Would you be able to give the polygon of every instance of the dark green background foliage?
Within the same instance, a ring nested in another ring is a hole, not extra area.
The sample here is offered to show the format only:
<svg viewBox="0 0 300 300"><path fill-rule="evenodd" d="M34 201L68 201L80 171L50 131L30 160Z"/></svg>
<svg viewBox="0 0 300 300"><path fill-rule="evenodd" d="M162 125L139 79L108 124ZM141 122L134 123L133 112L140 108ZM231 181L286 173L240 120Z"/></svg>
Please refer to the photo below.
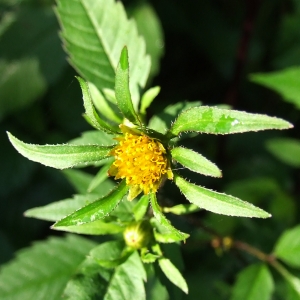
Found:
<svg viewBox="0 0 300 300"><path fill-rule="evenodd" d="M255 258L236 251L226 252L219 256L210 244L211 238L203 229L203 225L221 235L231 235L270 254L282 231L299 224L299 198L300 194L299 149L287 146L276 138L287 138L300 139L298 127L300 123L299 101L290 96L283 97L279 94L255 83L255 81L275 89L284 95L284 91L262 79L263 73L250 78L249 74L275 71L300 65L300 1L277 0L188 0L184 1L164 0L125 0L124 4L129 15L137 19L140 32L147 35L146 20L138 16L145 4L151 5L161 22L164 39L148 37L147 51L156 56L163 54L160 64L152 66L150 86L161 85L161 91L148 111L147 118L160 113L166 107L181 101L200 101L206 105L229 105L234 109L280 117L294 123L295 129L287 131L271 131L223 136L200 135L188 140L182 140L182 144L199 152L217 164L222 169L223 179L213 179L197 175L187 170L179 170L182 175L190 178L192 182L239 197L264 209L274 216L269 219L252 219L228 217L201 211L191 215L172 218L173 225L192 235L182 247L183 261L176 264L182 266L190 291L189 295L184 295L175 287L169 290L171 299L200 299L228 299L237 273L253 262L258 262ZM5 131L13 132L19 138L28 142L42 144L62 143L76 137L91 127L80 117L84 111L80 88L75 77L76 73L68 63L58 35L59 25L52 8L54 1L46 0L0 0L0 163L0 264L8 261L16 250L30 245L32 241L45 239L50 235L61 235L49 229L50 223L23 217L23 211L69 197L76 192L68 180L68 175L27 160L18 154L9 143ZM186 202L173 183L168 182L157 194L163 207ZM280 281L273 299L286 299L287 286ZM244 270L251 275L264 271L263 267L254 264L252 269ZM147 292L150 299L157 299L156 292L148 281ZM95 174L96 168L87 168L88 173ZM300 78L300 73L297 69L294 77ZM300 299L291 294L289 299ZM288 154L279 159L282 152ZM239 299L237 290L234 299ZM103 242L104 237L95 239Z"/></svg>

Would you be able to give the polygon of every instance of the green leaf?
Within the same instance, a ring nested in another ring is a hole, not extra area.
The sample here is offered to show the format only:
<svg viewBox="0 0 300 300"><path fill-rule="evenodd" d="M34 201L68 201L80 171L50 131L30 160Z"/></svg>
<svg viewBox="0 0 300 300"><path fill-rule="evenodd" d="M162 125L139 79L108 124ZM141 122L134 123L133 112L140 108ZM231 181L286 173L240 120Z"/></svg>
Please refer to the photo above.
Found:
<svg viewBox="0 0 300 300"><path fill-rule="evenodd" d="M181 204L171 207L163 207L163 212L168 213L172 213L178 215L182 215L196 212L200 210L200 209L197 205L193 204Z"/></svg>
<svg viewBox="0 0 300 300"><path fill-rule="evenodd" d="M107 178L107 174L103 174L103 177L105 176L105 180L104 178L97 178L98 173L94 178L94 176L90 174L77 169L68 169L62 171L68 180L76 190L78 193L82 194L86 194L92 192L98 195L98 197L103 196L104 196L116 185L115 181L110 180L112 179ZM107 166L106 165L102 167L100 171L103 170L102 173L104 172ZM95 185L92 190L88 190L92 184ZM101 181L97 182L93 180L99 180L101 179Z"/></svg>
<svg viewBox="0 0 300 300"><path fill-rule="evenodd" d="M92 203L85 206L54 224L54 227L65 226L80 225L86 223L92 222L103 218L109 214L118 204L126 194L129 189L124 179L119 185L106 196Z"/></svg>
<svg viewBox="0 0 300 300"><path fill-rule="evenodd" d="M0 299L21 300L44 299L51 300L55 300L59 299L70 277L79 264L83 261L88 253L95 245L95 243L83 238L76 236L69 235L65 238L52 237L46 241L35 243L32 247L18 251L16 259L2 266L0 274Z"/></svg>
<svg viewBox="0 0 300 300"><path fill-rule="evenodd" d="M17 151L25 157L31 160L54 168L61 169L69 168L77 166L88 165L99 161L109 156L109 154L113 146L86 145L73 145L69 144L57 145L45 145L27 144L19 140L8 132L8 136L10 141L13 145Z"/></svg>
<svg viewBox="0 0 300 300"><path fill-rule="evenodd" d="M268 213L259 208L258 208L251 204L229 195L218 193L190 183L186 181L182 178L176 174L174 174L174 181L181 191L190 202L202 208L215 213L232 216L266 218L271 216Z"/></svg>
<svg viewBox="0 0 300 300"><path fill-rule="evenodd" d="M148 89L143 95L141 101L141 106L140 110L141 114L146 114L146 109L148 108L159 93L160 91L160 87L158 86Z"/></svg>
<svg viewBox="0 0 300 300"><path fill-rule="evenodd" d="M101 266L105 268L114 268L125 262L127 260L131 253L123 253L123 252L125 245L124 241L120 241L110 241L102 244L95 248L90 252L90 256Z"/></svg>
<svg viewBox="0 0 300 300"><path fill-rule="evenodd" d="M285 231L281 236L277 242L274 250L274 254L292 267L296 267L300 268L300 254L299 256L300 250L300 225L297 226L291 229Z"/></svg>
<svg viewBox="0 0 300 300"><path fill-rule="evenodd" d="M146 278L146 274L143 265L139 256L137 252L134 252L124 263L116 267L115 271L110 281L108 286L107 291L103 299L106 300L124 300L135 299L142 300L146 299L144 284L143 282Z"/></svg>
<svg viewBox="0 0 300 300"><path fill-rule="evenodd" d="M126 118L131 122L136 124L140 124L140 121L134 109L133 104L131 98L129 87L129 72L128 51L126 45L121 52L120 61L117 68L116 72L115 87L115 92L117 104L125 118Z"/></svg>
<svg viewBox="0 0 300 300"><path fill-rule="evenodd" d="M286 129L291 128L294 126L287 121L274 117L270 117L266 115L248 113L239 111L225 109L221 109L214 107L202 106L189 109L180 114L177 119L173 124L168 134L171 136L177 136L182 132L191 131L214 134L229 134L246 132L251 131L257 131L269 129Z"/></svg>
<svg viewBox="0 0 300 300"><path fill-rule="evenodd" d="M142 219L146 213L148 209L149 203L149 199L148 195L143 195L138 201L134 207L133 206L133 210L132 210L136 221L138 221Z"/></svg>
<svg viewBox="0 0 300 300"><path fill-rule="evenodd" d="M291 274L286 268L277 261L276 261L272 263L272 265L283 277L294 291L299 298L300 296L300 279Z"/></svg>
<svg viewBox="0 0 300 300"><path fill-rule="evenodd" d="M188 149L181 147L176 147L172 149L171 150L171 154L173 159L174 159L178 162L185 167L186 167L192 171L205 175L215 177L222 177L222 174L220 169L213 163L200 154L189 149Z"/></svg>
<svg viewBox="0 0 300 300"><path fill-rule="evenodd" d="M272 294L274 290L274 284L272 276L267 266L263 264L254 264L256 265L251 265L238 274L237 280L233 288L233 293L230 299L233 300L258 300L256 299L264 300L268 300L272 299Z"/></svg>
<svg viewBox="0 0 300 300"><path fill-rule="evenodd" d="M173 227L170 222L161 211L161 209L157 202L156 194L151 192L150 196L150 200L153 211L153 213L158 222L168 231L167 234L170 240L171 237L173 241L179 241L186 240L189 236L189 235L178 230Z"/></svg>
<svg viewBox="0 0 300 300"><path fill-rule="evenodd" d="M187 284L185 280L178 269L174 266L170 260L166 258L160 258L158 261L160 267L163 272L166 276L172 283L178 287L184 292L187 294L188 294L188 288Z"/></svg>
<svg viewBox="0 0 300 300"><path fill-rule="evenodd" d="M70 144L77 145L87 145L91 144L96 145L98 144L104 146L110 146L116 143L116 141L113 136L102 131L96 130L89 130L89 131L82 132L80 137L74 139L69 141L68 143ZM109 158L105 160L105 161L109 160Z"/></svg>
<svg viewBox="0 0 300 300"><path fill-rule="evenodd" d="M99 299L103 299L107 289L108 283L112 274L112 271L101 267L90 257L86 257L88 258L76 269L76 272L69 281L66 287L62 296L62 299L75 300L82 300Z"/></svg>
<svg viewBox="0 0 300 300"><path fill-rule="evenodd" d="M300 110L300 67L294 66L295 67L288 68L283 70L270 73L259 73L250 75L250 80L256 83L260 84L277 92L288 102L293 103Z"/></svg>
<svg viewBox="0 0 300 300"><path fill-rule="evenodd" d="M163 111L155 115L150 119L149 124L149 128L153 129L163 134L165 134L168 129L178 114L192 107L200 106L202 102L198 101L190 102L184 101L186 102L178 102L178 103L167 106Z"/></svg>
<svg viewBox="0 0 300 300"><path fill-rule="evenodd" d="M89 89L93 103L100 114L106 118L118 124L122 123L122 118L116 111L117 107L115 104L115 110L113 109L105 98L102 94L93 83L90 82L88 83Z"/></svg>
<svg viewBox="0 0 300 300"><path fill-rule="evenodd" d="M89 194L87 195L76 195L72 198L66 199L60 201L54 202L42 207L38 207L27 210L24 214L27 217L32 217L43 220L50 221L57 221L86 205L100 198L98 194Z"/></svg>
<svg viewBox="0 0 300 300"><path fill-rule="evenodd" d="M274 139L268 140L266 145L268 150L277 158L290 166L299 168L300 166L300 140L288 138L276 138Z"/></svg>
<svg viewBox="0 0 300 300"><path fill-rule="evenodd" d="M121 232L125 229L122 226L117 223L107 220L106 222L101 220L98 220L93 222L81 224L82 225L64 226L55 227L52 229L56 230L74 233L80 234L91 235L99 235L116 234Z"/></svg>
<svg viewBox="0 0 300 300"><path fill-rule="evenodd" d="M83 96L84 107L85 109L85 113L90 122L93 126L95 128L102 131L113 134L117 133L119 131L115 128L114 128L106 122L100 118L95 109L91 97L88 84L81 78L80 77L76 77L80 84Z"/></svg>
<svg viewBox="0 0 300 300"><path fill-rule="evenodd" d="M58 0L56 10L62 29L62 37L66 50L70 57L70 62L84 79L94 84L100 92L104 88L114 89L115 71L117 67L122 48L127 45L130 55L130 89L135 108L137 109L139 100L139 88L145 86L150 70L150 59L145 53L145 42L138 34L135 22L128 20L123 6L121 2L112 0L99 0L95 1L87 0Z"/></svg>
<svg viewBox="0 0 300 300"><path fill-rule="evenodd" d="M106 165L102 167L99 171L90 182L90 183L87 190L88 192L92 192L93 191L98 187L106 180L107 180L108 176L108 171L111 165L112 164L106 164Z"/></svg>
<svg viewBox="0 0 300 300"><path fill-rule="evenodd" d="M35 58L25 58L18 61L11 62L7 62L3 60L0 60L0 72L1 76L0 87L0 121L7 115L25 107L31 104L46 92L47 84L45 79L43 76L39 67L39 61ZM30 81L27 80L30 74Z"/></svg>
<svg viewBox="0 0 300 300"><path fill-rule="evenodd" d="M150 76L152 77L157 74L160 68L160 59L164 52L164 43L163 30L158 16L153 8L150 3L144 2L137 2L132 13L132 16L136 21L139 34L145 39L146 45L147 54L149 54L151 58L151 65ZM147 22L144 21L147 20Z"/></svg>

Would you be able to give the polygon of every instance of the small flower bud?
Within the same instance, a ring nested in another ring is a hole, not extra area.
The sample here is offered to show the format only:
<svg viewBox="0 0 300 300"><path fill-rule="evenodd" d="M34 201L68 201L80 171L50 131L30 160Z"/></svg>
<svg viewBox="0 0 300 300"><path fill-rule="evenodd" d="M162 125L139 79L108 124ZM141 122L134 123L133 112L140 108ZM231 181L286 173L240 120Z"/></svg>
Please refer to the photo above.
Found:
<svg viewBox="0 0 300 300"><path fill-rule="evenodd" d="M139 249L147 246L152 237L152 228L150 223L146 220L143 221L135 222L127 226L123 234L125 242L126 242L127 246L128 246L135 249Z"/></svg>

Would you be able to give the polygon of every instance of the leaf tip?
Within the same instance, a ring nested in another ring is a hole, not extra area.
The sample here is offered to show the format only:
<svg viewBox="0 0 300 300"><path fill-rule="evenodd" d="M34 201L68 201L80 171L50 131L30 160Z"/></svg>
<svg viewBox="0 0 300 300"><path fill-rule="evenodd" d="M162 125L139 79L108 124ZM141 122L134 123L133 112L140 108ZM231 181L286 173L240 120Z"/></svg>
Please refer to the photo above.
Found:
<svg viewBox="0 0 300 300"><path fill-rule="evenodd" d="M127 46L124 46L121 53L120 60L120 65L122 70L127 70L129 68L128 57L128 51Z"/></svg>

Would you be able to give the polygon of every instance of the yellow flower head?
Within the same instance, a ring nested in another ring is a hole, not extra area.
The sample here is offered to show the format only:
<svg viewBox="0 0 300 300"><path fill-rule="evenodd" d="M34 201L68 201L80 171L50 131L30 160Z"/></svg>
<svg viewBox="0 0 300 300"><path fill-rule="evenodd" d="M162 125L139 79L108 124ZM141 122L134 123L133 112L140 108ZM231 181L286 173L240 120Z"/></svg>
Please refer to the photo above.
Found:
<svg viewBox="0 0 300 300"><path fill-rule="evenodd" d="M146 194L157 191L163 180L167 177L170 179L173 177L169 164L164 146L158 141L143 134L139 134L123 125L121 128L124 133L123 137L116 138L119 142L117 146L109 153L116 158L108 172L110 176L115 176L115 179L124 178L126 179L126 183L130 186L128 200L132 200L143 191Z"/></svg>

